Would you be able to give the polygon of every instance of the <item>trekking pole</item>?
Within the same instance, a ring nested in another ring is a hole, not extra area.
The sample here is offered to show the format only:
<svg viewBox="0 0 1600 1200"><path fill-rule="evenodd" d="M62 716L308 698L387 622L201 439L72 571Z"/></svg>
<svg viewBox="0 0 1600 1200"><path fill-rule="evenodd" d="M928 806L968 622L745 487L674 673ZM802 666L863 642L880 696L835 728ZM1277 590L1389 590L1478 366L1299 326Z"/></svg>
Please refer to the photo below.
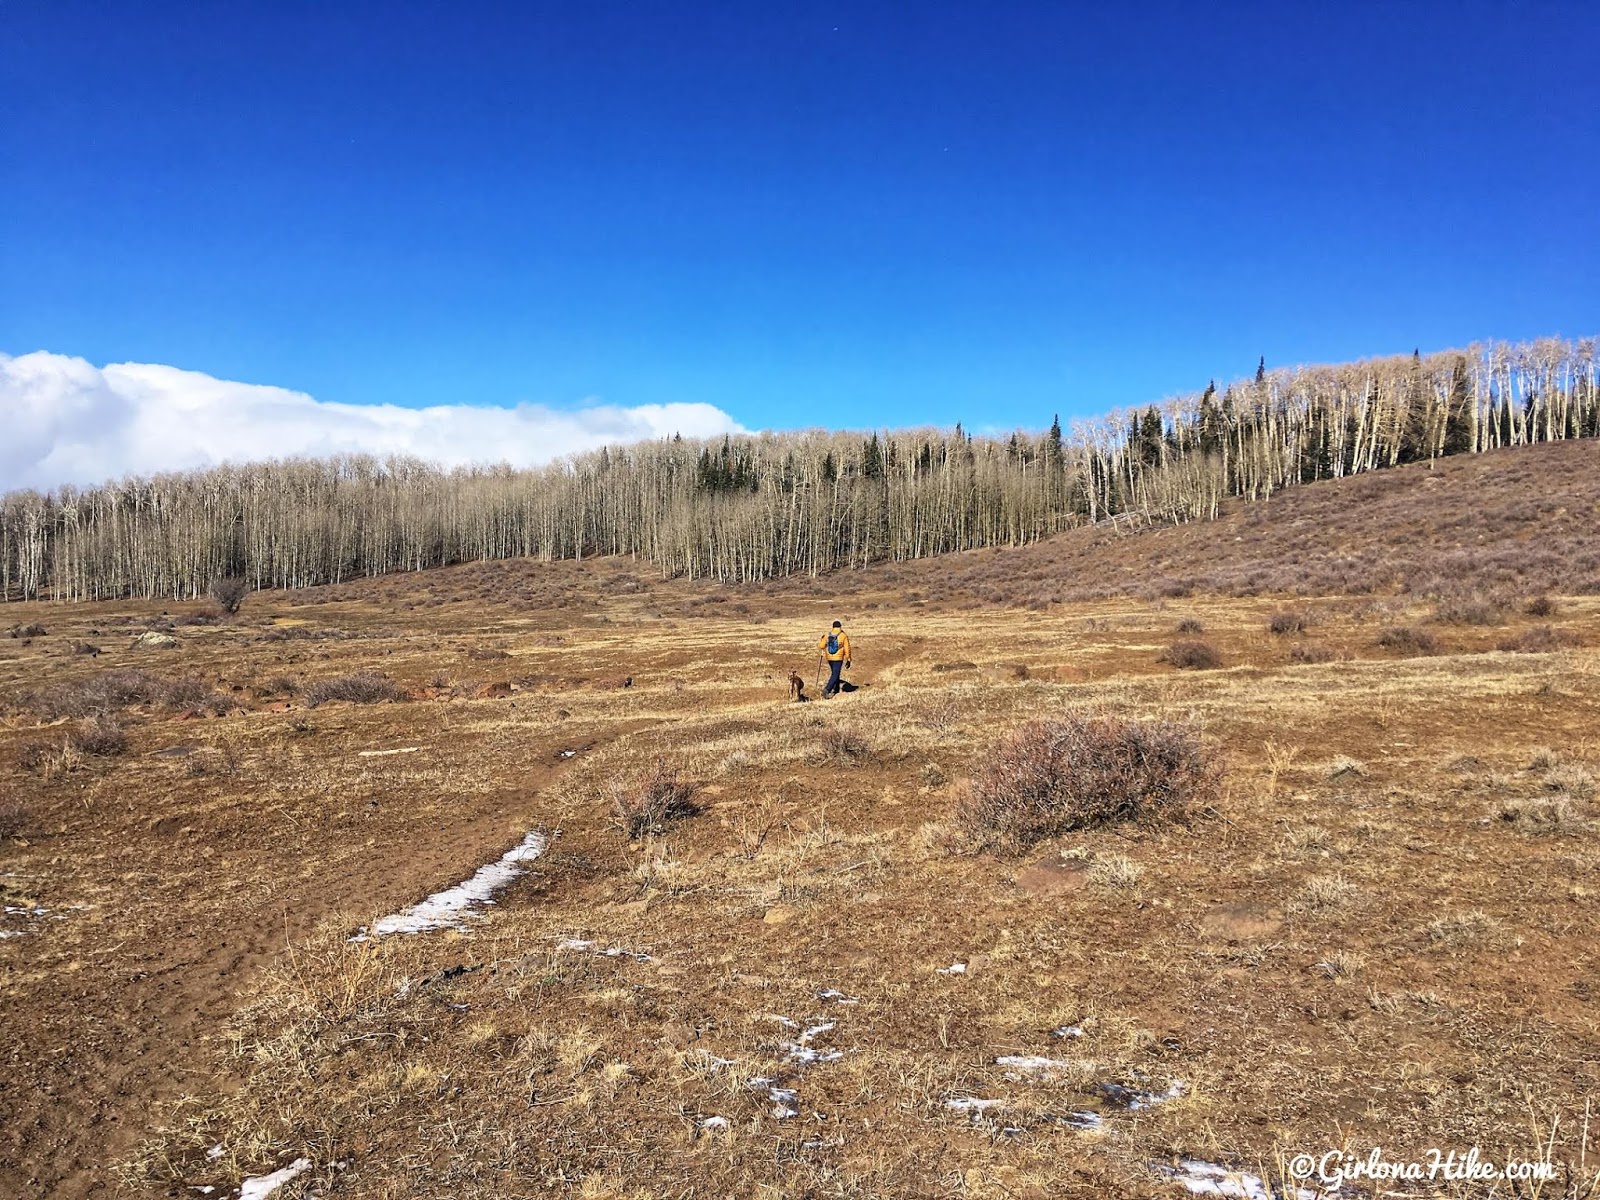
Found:
<svg viewBox="0 0 1600 1200"><path fill-rule="evenodd" d="M823 655L819 653L815 686L819 691L821 687L821 676L823 668Z"/></svg>

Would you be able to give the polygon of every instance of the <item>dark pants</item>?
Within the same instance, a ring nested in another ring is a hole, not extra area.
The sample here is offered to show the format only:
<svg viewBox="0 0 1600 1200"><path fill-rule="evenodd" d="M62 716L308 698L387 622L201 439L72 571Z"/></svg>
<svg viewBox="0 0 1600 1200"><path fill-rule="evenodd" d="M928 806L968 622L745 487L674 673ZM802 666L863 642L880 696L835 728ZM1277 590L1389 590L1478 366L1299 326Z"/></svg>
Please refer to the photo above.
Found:
<svg viewBox="0 0 1600 1200"><path fill-rule="evenodd" d="M828 681L823 690L823 696L835 695L840 689L841 683L842 660L829 661L830 675Z"/></svg>

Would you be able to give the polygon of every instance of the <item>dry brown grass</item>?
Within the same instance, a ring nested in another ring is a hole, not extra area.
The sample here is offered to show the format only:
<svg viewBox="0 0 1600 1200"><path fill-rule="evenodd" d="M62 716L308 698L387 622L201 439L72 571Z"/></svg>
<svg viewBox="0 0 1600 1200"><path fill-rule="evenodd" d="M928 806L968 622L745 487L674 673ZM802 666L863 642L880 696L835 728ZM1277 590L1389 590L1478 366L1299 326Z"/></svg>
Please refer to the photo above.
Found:
<svg viewBox="0 0 1600 1200"><path fill-rule="evenodd" d="M246 708L191 720L156 698L115 707L139 753L88 757L50 779L12 766L28 742L60 753L75 720L14 707L0 726L0 786L34 814L6 849L0 885L19 935L0 941L0 1046L17 1118L0 1125L0 1192L83 1196L104 1162L121 1161L130 1195L233 1194L242 1179L309 1157L304 1184L328 1196L530 1195L1147 1197L1175 1190L1148 1167L1181 1154L1258 1164L1310 1145L1484 1145L1527 1152L1527 1106L1563 1117L1552 1156L1578 1161L1577 1121L1594 1090L1591 963L1600 952L1593 717L1600 653L1578 645L1547 656L1482 653L1539 622L1576 631L1600 613L1592 599L1563 595L1553 618L1507 611L1508 627L1451 626L1447 654L1417 658L1374 647L1384 625L1424 622L1433 600L1399 595L1315 600L1316 638L1341 664L1285 666L1292 646L1264 634L1272 603L1193 597L1182 605L1234 671L1172 672L1153 661L1177 619L1169 605L1132 600L971 614L877 590L850 607L862 690L824 705L790 705L781 682L836 606L777 586L710 590L601 563L487 565L345 584L313 595L254 594L242 618L186 637L155 679L198 678ZM1010 731L1082 714L1196 730L1231 766L1205 820L1078 824L1019 858L948 851L965 784L990 768ZM111 632L158 615L136 604L40 609L59 638L0 642L0 693L17 696L140 665ZM469 877L536 826L561 833L466 929L349 944L354 929ZM699 817L624 829L610 791L661 763L698 785ZM379 667L414 703L318 707L267 681L326 679ZM496 701L452 685L473 646L503 649L519 689ZM872 753L831 759L819 745L826 729L856 733ZM1178 1084L1182 1094L1134 1112L1113 1099ZM75 636L111 646L97 665L60 651ZM976 1118L946 1105L961 1095L1004 1101ZM1066 1113L1099 1110L1104 1133L1071 1129ZM779 1118L770 1088L793 1089L798 1116ZM996 1061L1030 1055L1062 1063L1035 1072Z"/></svg>

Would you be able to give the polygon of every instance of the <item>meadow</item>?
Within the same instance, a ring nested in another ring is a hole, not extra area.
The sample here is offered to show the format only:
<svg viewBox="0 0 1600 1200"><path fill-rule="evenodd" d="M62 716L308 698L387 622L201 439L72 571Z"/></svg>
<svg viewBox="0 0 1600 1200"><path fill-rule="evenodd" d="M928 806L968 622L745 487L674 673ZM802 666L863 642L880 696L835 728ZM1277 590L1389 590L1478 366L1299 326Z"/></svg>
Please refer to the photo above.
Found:
<svg viewBox="0 0 1600 1200"><path fill-rule="evenodd" d="M632 560L496 561L248 596L232 617L201 601L7 605L0 647L0 1108L0 1194L22 1196L233 1196L282 1171L276 1197L1007 1197L1316 1194L1286 1171L1297 1152L1416 1157L1437 1146L1554 1163L1546 1184L1407 1183L1405 1195L1595 1195L1586 1119L1597 1085L1600 721L1592 442L1416 466L1307 488L1191 526L1090 527L1028 546L744 586L669 579ZM1178 730L1210 775L1189 803L1017 840L975 833L973 799L1032 722ZM465 880L524 846L491 899L426 931L385 933L385 920ZM823 702L789 699L791 669L816 693L816 638L837 617L852 635L854 692Z"/></svg>

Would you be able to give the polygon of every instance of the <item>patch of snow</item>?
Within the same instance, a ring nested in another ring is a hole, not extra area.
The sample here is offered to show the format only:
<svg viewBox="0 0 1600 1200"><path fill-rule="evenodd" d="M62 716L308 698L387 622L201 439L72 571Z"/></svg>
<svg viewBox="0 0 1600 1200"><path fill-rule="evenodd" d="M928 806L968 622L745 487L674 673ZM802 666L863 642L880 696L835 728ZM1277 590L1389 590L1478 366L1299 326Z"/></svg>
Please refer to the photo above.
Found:
<svg viewBox="0 0 1600 1200"><path fill-rule="evenodd" d="M617 946L603 947L590 939L564 938L556 946L556 951L586 952L609 958L625 958L640 962L650 962L655 961L650 954Z"/></svg>
<svg viewBox="0 0 1600 1200"><path fill-rule="evenodd" d="M1068 1025L1059 1027L1052 1031L1055 1036L1062 1039L1077 1038L1084 1036L1084 1031L1079 1025Z"/></svg>
<svg viewBox="0 0 1600 1200"><path fill-rule="evenodd" d="M962 975L966 973L968 964L957 962L946 968L938 968L937 973L945 975Z"/></svg>
<svg viewBox="0 0 1600 1200"><path fill-rule="evenodd" d="M1085 1131L1098 1130L1104 1128L1104 1120L1101 1114L1087 1110L1075 1110L1064 1114L1054 1115L1050 1119L1057 1123L1076 1130Z"/></svg>
<svg viewBox="0 0 1600 1200"><path fill-rule="evenodd" d="M7 939L25 936L28 931L22 930L0 930L0 939Z"/></svg>
<svg viewBox="0 0 1600 1200"><path fill-rule="evenodd" d="M465 928L465 918L473 907L493 903L494 894L524 873L523 863L538 858L548 846L549 836L540 832L531 832L517 845L495 862L482 867L469 879L447 890L431 895L416 905L381 919L369 931L365 930L352 937L352 941L398 933L420 933L446 928Z"/></svg>
<svg viewBox="0 0 1600 1200"><path fill-rule="evenodd" d="M297 1159L287 1167L265 1176L248 1178L242 1181L238 1200L263 1200L285 1184L311 1168L312 1164L310 1159L301 1157Z"/></svg>
<svg viewBox="0 0 1600 1200"><path fill-rule="evenodd" d="M725 1070L735 1065L734 1060L723 1058L703 1049L699 1049L692 1052L691 1056L698 1060L698 1064L705 1069L715 1071Z"/></svg>
<svg viewBox="0 0 1600 1200"><path fill-rule="evenodd" d="M749 1080L749 1086L758 1090L765 1090L774 1107L771 1115L780 1120L792 1118L799 1114L797 1090L776 1086L770 1077L755 1077Z"/></svg>
<svg viewBox="0 0 1600 1200"><path fill-rule="evenodd" d="M224 1146L220 1143L215 1145L206 1152L206 1156L209 1161L215 1161L221 1158L225 1152Z"/></svg>
<svg viewBox="0 0 1600 1200"><path fill-rule="evenodd" d="M1180 1081L1174 1080L1163 1094L1125 1086L1117 1083L1107 1082L1096 1085L1095 1091L1108 1100L1130 1111L1148 1110L1158 1104L1182 1097L1185 1092L1185 1085Z"/></svg>
<svg viewBox="0 0 1600 1200"><path fill-rule="evenodd" d="M1009 1055L997 1057L994 1061L996 1065L1007 1067L1026 1072L1045 1072L1071 1069L1076 1065L1069 1061L1034 1055L1025 1056Z"/></svg>
<svg viewBox="0 0 1600 1200"><path fill-rule="evenodd" d="M859 998L847 994L837 989L829 987L817 992L817 998L825 1002L831 1002L846 1005L851 1005L859 1003Z"/></svg>
<svg viewBox="0 0 1600 1200"><path fill-rule="evenodd" d="M818 1150L838 1147L844 1144L843 1136L837 1136L833 1138L813 1138L802 1143L802 1148L809 1150Z"/></svg>
<svg viewBox="0 0 1600 1200"><path fill-rule="evenodd" d="M701 1117L698 1121L698 1128L702 1131L725 1131L731 1127L731 1123L727 1117L719 1116Z"/></svg>
<svg viewBox="0 0 1600 1200"><path fill-rule="evenodd" d="M797 1042L780 1042L780 1049L784 1050L790 1061L800 1065L814 1065L839 1061L844 1055L843 1051L835 1049L819 1049L810 1045L813 1039L834 1029L837 1022L827 1021L806 1028L800 1035ZM781 1018L790 1027L795 1027L795 1023Z"/></svg>
<svg viewBox="0 0 1600 1200"><path fill-rule="evenodd" d="M799 1065L808 1066L839 1061L844 1057L844 1052L837 1049L821 1049L792 1043L787 1042L779 1044L790 1061Z"/></svg>
<svg viewBox="0 0 1600 1200"><path fill-rule="evenodd" d="M1006 1102L1002 1099L991 1099L972 1097L952 1097L945 1100L945 1106L951 1109L972 1114L975 1118L988 1110L992 1108L1004 1107Z"/></svg>
<svg viewBox="0 0 1600 1200"><path fill-rule="evenodd" d="M364 750L357 752L359 757L376 757L415 753L419 751L420 747L408 747L388 749Z"/></svg>
<svg viewBox="0 0 1600 1200"><path fill-rule="evenodd" d="M559 758L568 759L576 755L577 751L573 749L564 749L559 752Z"/></svg>
<svg viewBox="0 0 1600 1200"><path fill-rule="evenodd" d="M1160 1164L1153 1164L1157 1172L1182 1185L1193 1195L1224 1197L1240 1200L1316 1200L1317 1193L1309 1189L1289 1188L1279 1192L1256 1175L1202 1160L1183 1159L1176 1168Z"/></svg>

